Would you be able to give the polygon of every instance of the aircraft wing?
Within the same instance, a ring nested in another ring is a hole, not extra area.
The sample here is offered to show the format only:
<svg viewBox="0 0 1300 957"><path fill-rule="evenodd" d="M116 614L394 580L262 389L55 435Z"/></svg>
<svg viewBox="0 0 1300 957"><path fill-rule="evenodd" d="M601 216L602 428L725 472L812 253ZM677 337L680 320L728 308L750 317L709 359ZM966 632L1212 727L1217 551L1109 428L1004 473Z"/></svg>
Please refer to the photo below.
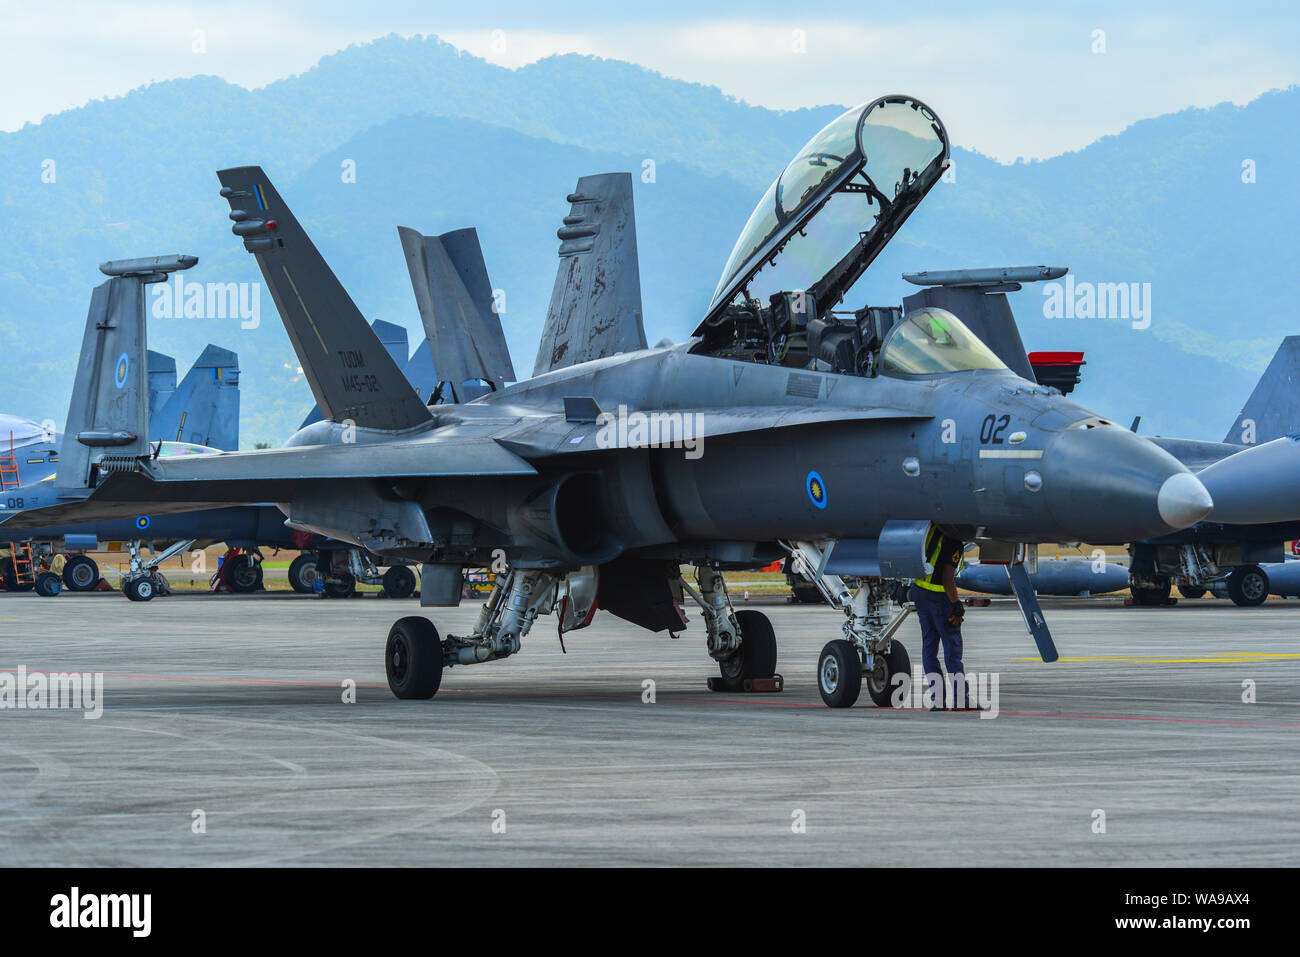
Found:
<svg viewBox="0 0 1300 957"><path fill-rule="evenodd" d="M191 456L150 461L142 471L110 474L86 497L54 506L24 510L0 522L0 536L21 530L135 515L141 503L148 503L152 514L165 514L236 503L241 504L290 500L297 489L319 483L346 480L391 480L412 478L532 475L537 471L519 456L487 437L427 437L408 441L360 445L324 445Z"/></svg>

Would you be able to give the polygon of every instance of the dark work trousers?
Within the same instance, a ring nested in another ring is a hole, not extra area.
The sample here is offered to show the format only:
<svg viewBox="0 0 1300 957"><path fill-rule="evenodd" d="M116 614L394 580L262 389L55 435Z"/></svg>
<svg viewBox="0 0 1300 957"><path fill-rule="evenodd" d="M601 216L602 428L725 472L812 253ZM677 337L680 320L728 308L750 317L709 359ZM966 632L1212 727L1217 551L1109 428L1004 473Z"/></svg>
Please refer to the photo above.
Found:
<svg viewBox="0 0 1300 957"><path fill-rule="evenodd" d="M922 631L922 664L924 675L923 680L928 683L934 704L942 704L946 701L938 653L941 642L948 673L955 680L964 680L963 643L960 629L948 624L947 620L951 612L951 604L944 592L936 592L913 586L910 597L915 604ZM948 701L947 706L954 706L954 702Z"/></svg>

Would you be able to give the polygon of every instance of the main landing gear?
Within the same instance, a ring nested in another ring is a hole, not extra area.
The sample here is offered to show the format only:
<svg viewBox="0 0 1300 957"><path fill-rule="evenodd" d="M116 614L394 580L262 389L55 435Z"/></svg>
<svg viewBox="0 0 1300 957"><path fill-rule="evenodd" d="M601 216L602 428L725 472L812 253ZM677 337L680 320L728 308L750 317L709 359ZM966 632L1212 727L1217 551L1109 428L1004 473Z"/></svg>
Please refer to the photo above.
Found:
<svg viewBox="0 0 1300 957"><path fill-rule="evenodd" d="M507 657L519 651L522 638L527 634L538 615L548 613L553 608L560 576L538 569L513 568L500 580L482 609L470 636L441 638L432 623L420 616L408 616L397 621L390 630L386 647L386 672L389 686L396 697L403 699L427 699L433 697L439 688L444 667L480 663Z"/></svg>
<svg viewBox="0 0 1300 957"><path fill-rule="evenodd" d="M187 550L194 544L195 540L177 541L161 552L155 552L152 558L146 561L141 556L142 541L132 541L128 543L130 562L128 571L122 575L121 590L130 601L147 602L159 594L168 594L169 588L166 579L158 569L168 559Z"/></svg>
<svg viewBox="0 0 1300 957"><path fill-rule="evenodd" d="M817 668L818 688L825 705L834 708L849 708L857 702L864 684L872 701L877 707L888 707L897 685L896 675L911 675L910 657L901 642L894 642L894 636L913 608L903 604L895 613L892 595L897 583L879 578L861 578L856 590L851 591L839 576L825 574L825 553L813 543L795 542L792 546L795 568L816 585L826 601L844 612L843 637L829 642L822 650Z"/></svg>
<svg viewBox="0 0 1300 957"><path fill-rule="evenodd" d="M775 692L783 689L783 679L776 673L777 647L773 626L767 616L754 609L733 610L722 573L706 564L697 569L698 591L683 582L681 590L701 607L706 631L706 643L709 654L718 663L719 677L709 681L710 690L731 692L746 691Z"/></svg>
<svg viewBox="0 0 1300 957"><path fill-rule="evenodd" d="M444 636L423 616L401 617L390 629L385 649L385 670L392 694L403 699L427 699L436 695L445 668L502 659L516 654L537 618L560 607L562 631L582 627L590 621L595 602L595 575L515 567L500 575L469 636ZM776 672L777 644L768 616L749 608L738 612L732 608L721 572L704 565L698 570L698 591L682 582L682 589L702 608L709 654L718 662L719 676L709 685L719 690L750 691L781 691L782 679Z"/></svg>

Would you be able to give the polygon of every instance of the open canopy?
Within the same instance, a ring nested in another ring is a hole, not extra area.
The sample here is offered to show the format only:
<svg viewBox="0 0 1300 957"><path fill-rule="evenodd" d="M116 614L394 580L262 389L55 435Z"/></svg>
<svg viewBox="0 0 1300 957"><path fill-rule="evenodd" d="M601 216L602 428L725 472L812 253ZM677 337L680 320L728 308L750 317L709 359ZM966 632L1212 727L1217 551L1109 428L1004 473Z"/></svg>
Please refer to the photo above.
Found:
<svg viewBox="0 0 1300 957"><path fill-rule="evenodd" d="M906 96L886 96L843 113L812 138L768 189L747 222L722 273L704 324L711 324L739 296L765 300L777 291L811 292L819 303L830 304L841 299L945 170L950 155L946 131L937 116L921 102Z"/></svg>

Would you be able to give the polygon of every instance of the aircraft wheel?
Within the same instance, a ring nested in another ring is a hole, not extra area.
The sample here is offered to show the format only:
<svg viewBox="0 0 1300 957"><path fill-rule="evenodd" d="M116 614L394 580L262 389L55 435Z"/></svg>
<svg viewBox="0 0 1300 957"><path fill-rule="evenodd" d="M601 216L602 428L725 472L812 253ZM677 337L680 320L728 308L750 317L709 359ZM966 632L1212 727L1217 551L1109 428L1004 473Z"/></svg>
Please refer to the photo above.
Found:
<svg viewBox="0 0 1300 957"><path fill-rule="evenodd" d="M777 645L773 628L767 616L758 610L747 609L736 612L735 616L741 632L742 642L739 652L730 658L719 661L720 673L724 680L735 681L751 678L767 678L775 674L777 658Z"/></svg>
<svg viewBox="0 0 1300 957"><path fill-rule="evenodd" d="M61 592L63 585L63 579L57 574L48 571L43 573L36 579L35 590L40 597L55 597Z"/></svg>
<svg viewBox="0 0 1300 957"><path fill-rule="evenodd" d="M234 592L244 594L251 593L257 590L262 583L263 575L260 564L254 561L253 557L247 554L239 554L227 560L225 571L226 580Z"/></svg>
<svg viewBox="0 0 1300 957"><path fill-rule="evenodd" d="M383 574L383 588L388 597L396 599L403 599L411 597L414 593L416 586L416 577L409 567L404 565L393 565Z"/></svg>
<svg viewBox="0 0 1300 957"><path fill-rule="evenodd" d="M62 576L63 583L72 591L83 592L93 591L100 579L100 571L96 562L87 555L77 555L68 558L64 566Z"/></svg>
<svg viewBox="0 0 1300 957"><path fill-rule="evenodd" d="M1267 575L1258 565L1245 565L1233 569L1227 580L1227 588L1229 596L1236 605L1243 607L1254 607L1263 604L1267 599L1270 587Z"/></svg>
<svg viewBox="0 0 1300 957"><path fill-rule="evenodd" d="M1147 606L1164 605L1170 596L1171 588L1171 583L1169 579L1163 578L1158 580L1160 584L1154 587L1148 586L1140 586L1130 583L1130 593L1137 604Z"/></svg>
<svg viewBox="0 0 1300 957"><path fill-rule="evenodd" d="M308 594L313 592L312 580L317 576L317 556L310 552L303 552L291 562L288 571L288 579L292 589L297 593Z"/></svg>
<svg viewBox="0 0 1300 957"><path fill-rule="evenodd" d="M855 704L860 694L862 682L862 664L855 646L845 639L835 639L825 645L820 655L818 667L818 688L824 703L830 708L849 708Z"/></svg>
<svg viewBox="0 0 1300 957"><path fill-rule="evenodd" d="M890 707L892 703L891 699L895 689L894 677L898 674L910 675L911 669L910 658L906 649L898 640L893 640L888 655L875 655L875 666L872 672L866 676L867 689L872 700L878 707Z"/></svg>
<svg viewBox="0 0 1300 957"><path fill-rule="evenodd" d="M145 576L130 580L124 585L124 592L129 600L140 602L150 601L155 596L155 588L151 577Z"/></svg>
<svg viewBox="0 0 1300 957"><path fill-rule="evenodd" d="M1181 583L1177 588L1181 596L1190 600L1198 599L1204 597L1208 589L1202 586L1183 585Z"/></svg>
<svg viewBox="0 0 1300 957"><path fill-rule="evenodd" d="M346 571L331 572L330 578L325 580L324 585L325 594L332 598L349 598L355 593L356 581L353 575Z"/></svg>
<svg viewBox="0 0 1300 957"><path fill-rule="evenodd" d="M427 619L420 616L409 616L398 620L390 630L386 645L386 674L390 689L397 698L425 700L433 697L439 688L443 670L442 646L436 627Z"/></svg>

